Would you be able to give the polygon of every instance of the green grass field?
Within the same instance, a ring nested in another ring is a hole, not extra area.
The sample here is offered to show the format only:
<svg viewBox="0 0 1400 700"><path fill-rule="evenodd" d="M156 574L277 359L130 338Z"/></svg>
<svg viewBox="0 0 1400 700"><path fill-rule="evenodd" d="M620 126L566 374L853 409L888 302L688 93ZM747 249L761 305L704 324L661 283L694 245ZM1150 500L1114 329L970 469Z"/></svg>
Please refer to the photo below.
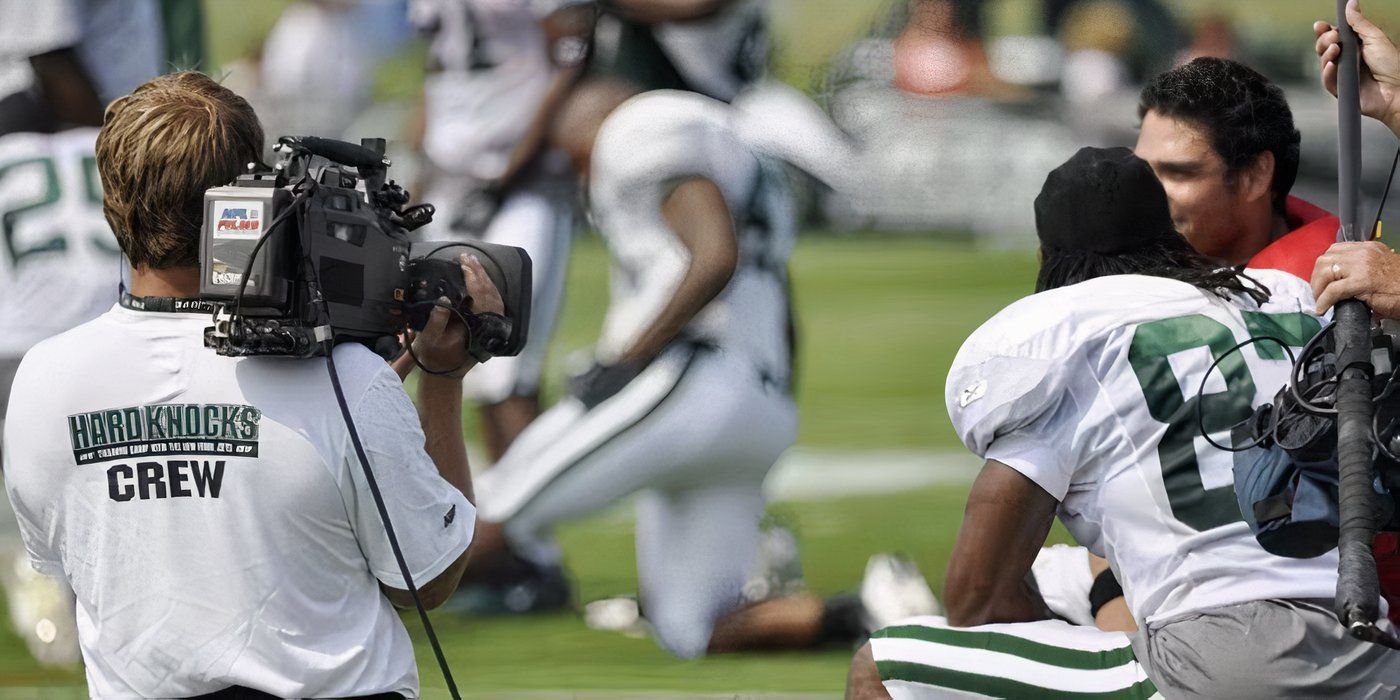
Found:
<svg viewBox="0 0 1400 700"><path fill-rule="evenodd" d="M957 443L948 426L942 400L943 378L959 344L979 323L1031 288L1035 261L1030 253L982 253L929 239L879 236L809 236L799 244L792 266L802 337L800 368L801 445L855 450L953 448ZM550 690L718 693L761 692L840 692L850 650L772 655L744 655L679 662L662 653L652 642L589 630L571 613L508 619L454 619L446 615L433 616L462 688L489 698L508 691ZM889 495L775 505L774 514L798 533L809 587L822 595L855 588L870 553L895 550L911 554L939 590L966 489L958 485ZM582 601L636 591L631 518L624 508L563 527L560 537ZM604 252L594 238L585 237L575 249L562 327L551 353L550 373L557 383L567 353L587 347L595 335L606 298ZM35 687L48 687L59 696L82 696L82 674L39 670L6 626L0 633L0 697L31 696ZM419 643L419 663L425 689L443 688L428 646ZM404 621L421 643L420 626L412 613Z"/></svg>

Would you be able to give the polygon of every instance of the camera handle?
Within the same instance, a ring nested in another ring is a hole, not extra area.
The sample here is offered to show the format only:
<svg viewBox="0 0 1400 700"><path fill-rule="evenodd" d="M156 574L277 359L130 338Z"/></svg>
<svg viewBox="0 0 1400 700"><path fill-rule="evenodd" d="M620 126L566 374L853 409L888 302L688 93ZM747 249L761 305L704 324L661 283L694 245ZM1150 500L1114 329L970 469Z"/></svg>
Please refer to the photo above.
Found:
<svg viewBox="0 0 1400 700"><path fill-rule="evenodd" d="M387 168L391 163L383 154L365 147L338 140L312 136L284 136L279 139L279 144L344 165L359 168Z"/></svg>

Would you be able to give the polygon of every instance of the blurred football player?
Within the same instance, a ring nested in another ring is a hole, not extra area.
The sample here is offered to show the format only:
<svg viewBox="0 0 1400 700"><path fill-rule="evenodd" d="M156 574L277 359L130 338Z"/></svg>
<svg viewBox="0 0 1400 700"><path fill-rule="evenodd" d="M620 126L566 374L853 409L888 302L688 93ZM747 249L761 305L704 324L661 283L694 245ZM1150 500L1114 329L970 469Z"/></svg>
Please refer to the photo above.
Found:
<svg viewBox="0 0 1400 700"><path fill-rule="evenodd" d="M1042 260L1036 294L1005 309L967 339L949 371L947 401L954 427L969 449L987 461L973 486L945 583L948 617L915 618L877 632L856 657L847 691L852 698L1100 694L1125 697L1368 697L1391 693L1400 681L1400 660L1389 651L1351 638L1330 611L1337 578L1336 553L1312 559L1285 559L1264 552L1243 520L1231 485L1234 455L1206 441L1232 446L1231 429L1282 387L1292 366L1276 343L1241 344L1267 335L1299 348L1321 327L1307 283L1282 271L1260 270L1246 277L1199 254L1173 229L1167 196L1151 167L1126 149L1084 149L1050 175L1035 205ZM1052 620L1045 601L1024 581L1057 513L1074 538L1108 560L1121 583L1138 631L1126 635Z"/></svg>
<svg viewBox="0 0 1400 700"><path fill-rule="evenodd" d="M159 73L165 45L155 0L58 0L40 3L0 0L0 238L5 242L0 251L0 427L4 424L11 384L22 355L35 343L92 319L111 307L118 295L120 261L117 244L103 216L100 183L95 165L95 143L105 104ZM34 572L20 543L8 501L0 502L0 574L13 624L37 660L51 664L76 664L78 651L71 593L61 583Z"/></svg>
<svg viewBox="0 0 1400 700"><path fill-rule="evenodd" d="M599 125L620 101L615 97L656 89L684 90L727 102L764 73L767 60L765 0L624 0L608 3L568 2L544 19L544 32L557 68L549 85L526 83L523 91L531 104L540 103L532 121L521 114L509 126L524 134L511 155L500 159L508 173L555 168L551 157L561 151L569 156L563 164L571 180L587 177L587 157ZM491 557L482 555L464 579L466 589L454 604L478 612L545 608L567 603L568 583L559 572L493 566ZM771 111L774 119L800 122L784 126L753 120L751 139L781 149L793 141L791 131L818 136L787 154L787 159L829 178L840 169L841 143L821 130L831 126L819 109L805 101L795 108L779 98ZM507 400L485 411L488 449L502 451L538 411L537 393ZM556 268L536 260L537 307L541 284L554 284L552 295L561 293L567 231L559 231L562 240ZM531 328L531 344L542 361L548 335ZM530 366L530 387L538 387L539 361ZM502 207L491 228L512 212ZM513 100L522 89L514 82L508 85ZM548 300L537 316L552 317ZM472 197L472 201L488 201L487 212L494 195ZM491 542L494 529L487 525L483 541ZM561 121L559 113L567 103L569 116ZM525 211L517 211L516 220L529 218ZM528 242L515 242L531 250Z"/></svg>
<svg viewBox="0 0 1400 700"><path fill-rule="evenodd" d="M467 396L480 404L486 448L493 460L499 457L522 429L540 413L539 385L551 334L561 306L574 217L575 191L566 160L543 144L542 132L550 101L568 90L576 79L583 52L576 16L592 17L592 9L564 0L413 0L409 17L430 38L429 71L424 83L421 146L428 165L428 184L422 198L438 207L434 223L414 234L424 240L473 238L525 248L533 262L533 308L527 348L517 357L499 358L470 375L465 384Z"/></svg>
<svg viewBox="0 0 1400 700"><path fill-rule="evenodd" d="M786 261L795 235L795 215L775 163L744 138L754 117L741 94L732 106L691 92L653 91L634 98L630 83L596 78L563 105L552 134L587 181L592 217L609 248L612 265L610 300L593 368L575 379L567 396L526 429L500 462L478 483L483 520L499 524L508 554L541 569L558 569L561 555L550 537L554 524L592 513L637 494L637 556L641 609L661 646L680 657L749 649L808 647L830 638L851 638L861 633L861 617L873 612L843 600L830 605L811 595L781 597L741 606L741 591L757 549L764 502L761 487L768 470L796 438ZM932 596L923 587L922 608L932 608ZM902 571L890 579L912 580L918 573ZM480 557L496 556L483 540Z"/></svg>

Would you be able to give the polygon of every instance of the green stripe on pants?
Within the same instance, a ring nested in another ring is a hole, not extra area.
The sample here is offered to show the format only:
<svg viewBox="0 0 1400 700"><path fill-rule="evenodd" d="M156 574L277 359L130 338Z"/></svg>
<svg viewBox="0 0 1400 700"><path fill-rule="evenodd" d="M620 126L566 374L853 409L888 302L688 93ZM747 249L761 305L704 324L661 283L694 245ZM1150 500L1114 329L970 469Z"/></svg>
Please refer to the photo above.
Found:
<svg viewBox="0 0 1400 700"><path fill-rule="evenodd" d="M1097 693L1067 691L1041 687L1003 678L982 675L900 661L876 661L882 681L904 681L1002 698L1049 698L1057 700L1144 700L1157 694L1156 686L1149 680L1143 680L1121 689Z"/></svg>
<svg viewBox="0 0 1400 700"><path fill-rule="evenodd" d="M1007 654L1034 661L1068 669L1097 670L1116 668L1136 661L1132 648L1126 645L1121 648L1102 651L1091 651L1071 649L1037 642L1004 633L929 627L917 625L887 627L871 635L876 638L890 638L909 639Z"/></svg>

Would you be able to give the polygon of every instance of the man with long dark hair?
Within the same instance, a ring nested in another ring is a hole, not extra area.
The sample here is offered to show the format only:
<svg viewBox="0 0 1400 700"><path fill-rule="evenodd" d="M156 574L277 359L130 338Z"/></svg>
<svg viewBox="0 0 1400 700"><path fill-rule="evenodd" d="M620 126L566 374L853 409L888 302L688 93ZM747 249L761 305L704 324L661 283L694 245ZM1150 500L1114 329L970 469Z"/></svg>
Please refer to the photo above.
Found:
<svg viewBox="0 0 1400 700"><path fill-rule="evenodd" d="M1199 253L1173 228L1166 193L1148 165L1126 149L1085 149L1050 175L1035 205L1042 260L1037 293L1008 307L968 338L950 370L946 395L950 417L966 446L987 461L973 486L945 583L947 617L914 618L876 632L852 665L850 697L933 697L959 693L1021 698L1097 692L1109 697L1277 697L1291 695L1355 697L1391 692L1400 680L1400 657L1350 638L1330 611L1336 580L1336 553L1312 559L1283 559L1263 551L1241 516L1232 487L1233 454L1232 428L1277 391L1290 371L1286 355L1275 345L1237 346L1265 334L1299 347L1319 329L1308 285L1295 276L1268 269L1246 276ZM1077 541L1107 559L1122 586L1138 632L1108 632L1055 620L1025 577L1057 514Z"/></svg>

